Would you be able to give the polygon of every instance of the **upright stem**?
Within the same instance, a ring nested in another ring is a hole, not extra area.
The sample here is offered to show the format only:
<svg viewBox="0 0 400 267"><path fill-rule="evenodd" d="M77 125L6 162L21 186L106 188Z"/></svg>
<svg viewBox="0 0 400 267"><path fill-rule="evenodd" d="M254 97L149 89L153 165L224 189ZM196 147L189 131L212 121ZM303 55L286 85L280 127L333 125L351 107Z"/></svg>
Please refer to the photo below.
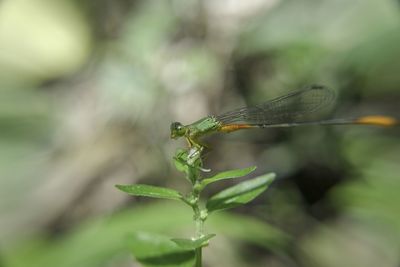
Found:
<svg viewBox="0 0 400 267"><path fill-rule="evenodd" d="M194 214L193 218L195 223L195 239L203 238L204 234L203 224L206 217L203 213L200 206L200 195L202 188L201 183L201 179L200 170L203 170L202 167L201 153L204 149L201 147L195 147L191 147L187 153L185 159L180 151L177 157L182 160L184 158L186 165L188 168L186 171L187 178L192 184L192 191L189 198L185 202L191 206L193 210ZM202 267L202 247L195 248L195 267Z"/></svg>
<svg viewBox="0 0 400 267"><path fill-rule="evenodd" d="M203 237L204 233L203 228L204 223L202 219L200 218L195 220L196 228L196 232L194 233L196 233L195 237L198 238L199 238Z"/></svg>
<svg viewBox="0 0 400 267"><path fill-rule="evenodd" d="M194 215L195 227L195 238L199 238L203 237L204 233L203 228L204 221L201 217L201 210L199 206L199 202L200 194L198 191L193 188L192 194L196 200L193 206ZM200 247L195 249L195 256L196 262L195 267L201 267L202 265L202 247Z"/></svg>
<svg viewBox="0 0 400 267"><path fill-rule="evenodd" d="M202 267L202 248L200 247L196 249L195 250L195 267Z"/></svg>
<svg viewBox="0 0 400 267"><path fill-rule="evenodd" d="M192 198L193 196L192 208L194 213L195 231L195 239L200 238L204 236L204 231L203 226L204 222L201 215L200 200L200 192L199 187L200 177L200 173L199 168L193 167L189 167L188 176L189 180L192 181ZM202 267L202 247L200 247L195 249L195 267ZM199 160L201 166L201 161L200 157L196 159Z"/></svg>
<svg viewBox="0 0 400 267"><path fill-rule="evenodd" d="M201 217L200 210L200 209L197 202L194 207L194 211L195 213L194 217L196 229L195 230L195 236L196 238L200 238L204 235L203 230L203 223L204 223ZM202 265L202 247L199 247L195 249L195 256L196 262L195 267L201 267Z"/></svg>

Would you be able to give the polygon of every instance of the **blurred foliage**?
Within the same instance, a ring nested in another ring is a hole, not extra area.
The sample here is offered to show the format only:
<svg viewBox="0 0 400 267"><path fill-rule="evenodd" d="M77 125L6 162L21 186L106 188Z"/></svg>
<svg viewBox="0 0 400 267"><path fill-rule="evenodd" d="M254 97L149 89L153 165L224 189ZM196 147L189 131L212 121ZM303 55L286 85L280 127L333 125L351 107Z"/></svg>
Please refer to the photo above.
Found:
<svg viewBox="0 0 400 267"><path fill-rule="evenodd" d="M145 205L117 213L112 216L85 222L62 238L50 239L43 236L39 236L22 245L8 247L3 252L3 261L6 266L39 266L43 267L56 265L60 266L86 266L84 267L107 265L113 262L128 263L133 260L128 249L133 241L131 234L138 231L156 232L169 235L181 232L192 232L192 219L187 215L190 209L181 204L172 204L168 202L163 204L159 203ZM268 248L277 248L289 240L284 233L252 218L222 213L217 213L210 221L210 227L217 233L221 233L225 238L246 240L251 243L255 243ZM228 240L216 238L214 242L220 245L214 249L216 254L227 245ZM166 210L174 210L173 216L160 216ZM250 231L245 227L236 227L239 225L251 227ZM231 266L244 266L239 263ZM155 252L149 250L147 255ZM231 259L233 263L235 259Z"/></svg>
<svg viewBox="0 0 400 267"><path fill-rule="evenodd" d="M135 200L131 202L116 190L113 185L137 182L170 187L182 191L189 189L174 172L170 160L175 150L184 143L169 140L169 125L171 121L191 122L205 115L220 112L243 105L257 103L311 83L326 84L340 93L334 117L350 117L365 114L389 114L400 117L400 18L398 1L388 0L324 1L264 0L235 1L161 0L104 0L98 1L2 0L0 7L0 266L132 266L125 236L138 231L154 232L167 235L190 236L190 219L184 207ZM218 234L211 246L204 251L207 266L398 266L400 262L400 247L399 172L399 129L347 127L316 127L236 133L209 139L214 149L207 157L206 166L216 171L258 165L257 174L275 171L278 176L269 193L260 197L252 207L234 209L235 213L218 213L210 220L209 231ZM206 191L211 195L222 189L216 184ZM130 203L132 207L119 211Z"/></svg>

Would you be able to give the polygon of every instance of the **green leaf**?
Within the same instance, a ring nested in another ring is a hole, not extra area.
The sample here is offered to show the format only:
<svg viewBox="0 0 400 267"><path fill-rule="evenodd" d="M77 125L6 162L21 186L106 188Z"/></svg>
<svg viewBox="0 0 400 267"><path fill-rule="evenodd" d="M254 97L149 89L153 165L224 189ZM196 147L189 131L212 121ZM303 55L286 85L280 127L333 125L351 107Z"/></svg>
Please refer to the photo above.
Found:
<svg viewBox="0 0 400 267"><path fill-rule="evenodd" d="M181 149L179 149L176 153L175 157L173 158L174 164L177 170L183 172L187 173L188 169L187 162L186 164L187 158L187 152Z"/></svg>
<svg viewBox="0 0 400 267"><path fill-rule="evenodd" d="M187 167L184 162L180 159L174 157L174 164L177 170L181 172L186 172L187 168Z"/></svg>
<svg viewBox="0 0 400 267"><path fill-rule="evenodd" d="M171 241L175 242L178 246L184 249L194 250L195 249L207 245L209 240L215 236L217 236L214 234L209 234L197 239L178 239L180 238L171 239Z"/></svg>
<svg viewBox="0 0 400 267"><path fill-rule="evenodd" d="M207 185L214 182L221 180L227 179L231 179L241 177L246 175L252 172L256 169L256 165L251 167L240 169L232 170L219 173L209 178L202 180L201 184L203 188Z"/></svg>
<svg viewBox="0 0 400 267"><path fill-rule="evenodd" d="M238 184L224 190L210 198L207 202L206 206L209 212L225 209L233 208L242 204L248 203L268 188L269 184L273 181L275 177L275 173L270 173Z"/></svg>
<svg viewBox="0 0 400 267"><path fill-rule="evenodd" d="M135 258L139 262L144 266L149 267L188 267L194 266L194 250L183 249L173 242L167 237L155 234L140 232L129 236L128 238L129 246L132 251Z"/></svg>
<svg viewBox="0 0 400 267"><path fill-rule="evenodd" d="M131 195L138 196L142 196L167 199L181 200L183 199L182 195L179 192L172 189L147 185L139 184L135 184L133 185L116 185L117 188L122 191Z"/></svg>

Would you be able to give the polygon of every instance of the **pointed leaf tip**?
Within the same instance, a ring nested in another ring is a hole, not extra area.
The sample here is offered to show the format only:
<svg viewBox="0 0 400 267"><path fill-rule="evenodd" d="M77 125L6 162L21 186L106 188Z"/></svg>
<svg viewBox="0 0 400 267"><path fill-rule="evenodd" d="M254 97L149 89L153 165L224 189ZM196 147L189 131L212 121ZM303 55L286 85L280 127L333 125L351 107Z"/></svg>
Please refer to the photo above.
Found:
<svg viewBox="0 0 400 267"><path fill-rule="evenodd" d="M257 167L256 166L247 167L247 168L231 170L219 173L209 178L204 179L202 182L202 186L204 187L209 184L215 182L226 179L232 179L242 177L249 174L254 171Z"/></svg>
<svg viewBox="0 0 400 267"><path fill-rule="evenodd" d="M197 248L202 247L208 244L208 241L212 238L216 236L215 234L209 234L197 239L187 239L175 238L170 240L174 242L183 249L193 250Z"/></svg>
<svg viewBox="0 0 400 267"><path fill-rule="evenodd" d="M251 201L263 192L265 191L275 178L276 175L273 173L268 174L264 175L240 183L226 189L218 193L212 197L208 200L206 206L209 212L225 209L233 208Z"/></svg>
<svg viewBox="0 0 400 267"><path fill-rule="evenodd" d="M182 195L179 192L172 189L167 188L141 184L136 184L132 185L115 185L118 189L122 191L131 195L138 196L143 196L155 198L169 199L180 200L182 199Z"/></svg>

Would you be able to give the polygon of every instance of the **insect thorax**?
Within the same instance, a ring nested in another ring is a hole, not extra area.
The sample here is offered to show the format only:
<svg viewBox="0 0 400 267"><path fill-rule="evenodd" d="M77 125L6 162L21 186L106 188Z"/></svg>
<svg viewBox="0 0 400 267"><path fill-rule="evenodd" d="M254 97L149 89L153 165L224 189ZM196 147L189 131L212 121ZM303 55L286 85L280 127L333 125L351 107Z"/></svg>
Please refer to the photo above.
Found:
<svg viewBox="0 0 400 267"><path fill-rule="evenodd" d="M193 123L194 124L189 125L189 135L194 137L198 137L214 131L220 128L220 123L213 116L209 116L200 120Z"/></svg>

